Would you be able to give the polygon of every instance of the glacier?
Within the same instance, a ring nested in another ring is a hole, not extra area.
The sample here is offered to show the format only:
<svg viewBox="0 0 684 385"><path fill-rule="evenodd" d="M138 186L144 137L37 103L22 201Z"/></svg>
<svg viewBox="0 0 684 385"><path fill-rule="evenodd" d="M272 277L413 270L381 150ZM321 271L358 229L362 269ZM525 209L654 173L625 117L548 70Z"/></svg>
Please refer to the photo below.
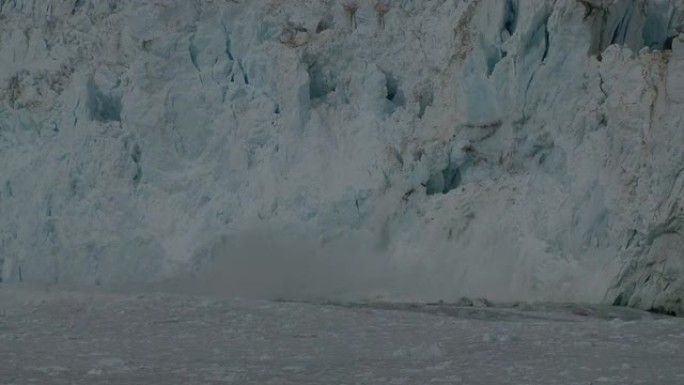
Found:
<svg viewBox="0 0 684 385"><path fill-rule="evenodd" d="M608 303L684 315L684 109L684 3L672 0L396 0L381 18L370 2L362 2L352 20L340 0L225 0L187 1L0 0L0 277L2 281L121 285L170 281L181 286L190 273L213 291L256 291L266 296L329 296L344 292L450 300L464 296L480 296L499 301L526 300Z"/></svg>

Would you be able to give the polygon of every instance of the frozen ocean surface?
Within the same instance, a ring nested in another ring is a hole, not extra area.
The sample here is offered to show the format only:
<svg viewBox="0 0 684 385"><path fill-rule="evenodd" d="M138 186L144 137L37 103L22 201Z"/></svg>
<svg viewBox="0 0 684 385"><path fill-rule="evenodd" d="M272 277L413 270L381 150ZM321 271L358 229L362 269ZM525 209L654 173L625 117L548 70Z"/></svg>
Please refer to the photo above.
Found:
<svg viewBox="0 0 684 385"><path fill-rule="evenodd" d="M142 294L114 294L30 288L13 285L0 288L0 384L437 384L597 384L684 384L684 319L662 316L625 308L573 305L518 304L484 308L461 307L444 303L427 304L380 302L294 302L229 299L156 293Z"/></svg>

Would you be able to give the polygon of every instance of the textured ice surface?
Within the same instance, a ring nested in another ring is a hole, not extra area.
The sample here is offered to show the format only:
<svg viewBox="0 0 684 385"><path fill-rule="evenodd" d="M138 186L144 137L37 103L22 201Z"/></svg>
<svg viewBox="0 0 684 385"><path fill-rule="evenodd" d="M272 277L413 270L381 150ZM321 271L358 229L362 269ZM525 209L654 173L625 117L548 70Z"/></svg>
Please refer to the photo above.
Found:
<svg viewBox="0 0 684 385"><path fill-rule="evenodd" d="M370 304L343 304L333 305L229 300L155 294L135 295L29 291L4 286L0 292L0 370L3 384L49 383L56 384L429 384L630 385L670 385L684 382L681 358L684 353L684 319L658 316L634 310L597 307L530 307L526 309L458 309L464 313L449 313L450 305L418 305L395 304L395 308Z"/></svg>
<svg viewBox="0 0 684 385"><path fill-rule="evenodd" d="M204 285L220 291L267 291L266 295L352 291L408 294L429 298L457 299L462 296L482 296L499 300L540 300L606 302L681 313L684 288L684 150L684 51L681 1L547 0L395 1L381 24L371 5L364 3L352 24L339 1L248 1L244 0L92 1L21 0L0 2L0 275L3 280L106 284L159 281L194 269L211 273Z"/></svg>

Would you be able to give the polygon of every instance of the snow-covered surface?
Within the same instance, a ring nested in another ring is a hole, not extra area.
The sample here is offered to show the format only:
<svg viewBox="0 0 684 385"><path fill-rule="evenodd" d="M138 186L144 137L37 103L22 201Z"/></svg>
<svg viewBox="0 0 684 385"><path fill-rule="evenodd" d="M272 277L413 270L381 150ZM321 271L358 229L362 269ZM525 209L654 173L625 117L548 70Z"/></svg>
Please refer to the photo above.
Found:
<svg viewBox="0 0 684 385"><path fill-rule="evenodd" d="M333 305L234 300L155 294L132 295L33 290L12 286L0 288L0 383L5 384L277 384L422 384L633 385L668 385L684 383L684 320L620 308L569 306L544 307L531 305L514 309L453 308L447 305L403 305L357 304Z"/></svg>
<svg viewBox="0 0 684 385"><path fill-rule="evenodd" d="M464 295L496 299L604 302L681 312L684 289L684 171L684 108L684 44L680 36L683 14L681 1L543 0L394 1L381 23L370 3L363 2L353 24L338 0L223 0L108 1L0 0L0 276L3 280L110 284L158 281L197 269L211 272L215 290L264 291L271 297L294 290L313 295L349 291L452 300Z"/></svg>

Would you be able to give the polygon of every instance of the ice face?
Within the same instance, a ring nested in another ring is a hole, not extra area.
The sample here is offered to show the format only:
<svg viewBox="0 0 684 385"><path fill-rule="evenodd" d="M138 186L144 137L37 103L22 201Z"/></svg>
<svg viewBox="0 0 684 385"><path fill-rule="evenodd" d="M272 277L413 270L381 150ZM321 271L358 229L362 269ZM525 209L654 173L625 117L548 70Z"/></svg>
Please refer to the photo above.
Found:
<svg viewBox="0 0 684 385"><path fill-rule="evenodd" d="M235 276L254 252L239 241L256 233L285 244L286 254L259 245L259 266L286 266L290 257L308 273L299 276L287 268L263 275L284 282L300 282L315 293L329 278L344 289L382 290L449 299L467 295L506 299L568 300L612 303L679 312L684 291L683 223L684 160L682 120L684 49L680 35L684 14L678 1L545 0L536 2L485 0L435 2L408 0L393 3L380 22L371 5L359 8L354 29L338 1L261 1L145 2L131 1L0 1L0 274L3 280L95 283L152 282L217 264ZM348 272L338 276L339 270L366 271L362 285ZM245 273L261 274L250 264Z"/></svg>

